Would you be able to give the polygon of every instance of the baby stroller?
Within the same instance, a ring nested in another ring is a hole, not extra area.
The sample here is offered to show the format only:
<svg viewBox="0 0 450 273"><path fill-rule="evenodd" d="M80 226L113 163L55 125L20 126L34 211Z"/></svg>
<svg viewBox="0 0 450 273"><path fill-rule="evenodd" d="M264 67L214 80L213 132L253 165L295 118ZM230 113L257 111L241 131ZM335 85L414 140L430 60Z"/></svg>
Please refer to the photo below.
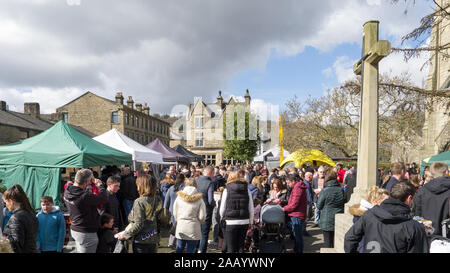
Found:
<svg viewBox="0 0 450 273"><path fill-rule="evenodd" d="M255 234L253 234L257 236L255 243L257 242L254 247L259 250L260 253L284 253L285 251L284 237L286 227L285 224L285 213L282 207L278 205L267 204L262 207L260 216L261 224L259 228Z"/></svg>

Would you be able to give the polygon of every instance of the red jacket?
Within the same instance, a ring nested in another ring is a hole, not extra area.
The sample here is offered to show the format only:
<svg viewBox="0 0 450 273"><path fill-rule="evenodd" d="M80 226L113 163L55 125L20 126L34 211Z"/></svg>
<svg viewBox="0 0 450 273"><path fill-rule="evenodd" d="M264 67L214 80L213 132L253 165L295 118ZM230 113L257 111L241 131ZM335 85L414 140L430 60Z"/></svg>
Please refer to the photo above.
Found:
<svg viewBox="0 0 450 273"><path fill-rule="evenodd" d="M339 183L340 184L344 183L343 182L346 171L344 169L340 169L337 174L337 180Z"/></svg>
<svg viewBox="0 0 450 273"><path fill-rule="evenodd" d="M304 181L298 181L294 186L290 195L289 200L287 205L283 207L284 212L288 212L288 216L295 217L304 220L306 219L307 205L307 186L302 182Z"/></svg>

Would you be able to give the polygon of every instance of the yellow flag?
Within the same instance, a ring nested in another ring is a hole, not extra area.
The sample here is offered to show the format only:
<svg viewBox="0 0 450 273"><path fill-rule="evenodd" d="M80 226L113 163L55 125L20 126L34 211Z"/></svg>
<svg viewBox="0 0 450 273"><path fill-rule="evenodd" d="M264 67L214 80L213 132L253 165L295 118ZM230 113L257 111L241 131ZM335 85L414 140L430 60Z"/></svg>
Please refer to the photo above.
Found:
<svg viewBox="0 0 450 273"><path fill-rule="evenodd" d="M280 165L282 161L283 162L284 159L283 154L283 136L282 119L280 113L279 115L279 139L280 155Z"/></svg>

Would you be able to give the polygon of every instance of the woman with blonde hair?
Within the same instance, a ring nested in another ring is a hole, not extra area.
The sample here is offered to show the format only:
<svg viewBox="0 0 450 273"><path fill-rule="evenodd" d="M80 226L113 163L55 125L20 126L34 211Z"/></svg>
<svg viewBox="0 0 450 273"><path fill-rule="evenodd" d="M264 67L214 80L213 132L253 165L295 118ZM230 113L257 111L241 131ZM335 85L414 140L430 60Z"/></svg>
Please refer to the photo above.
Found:
<svg viewBox="0 0 450 273"><path fill-rule="evenodd" d="M175 219L176 225L175 237L177 238L177 244L176 253L182 253L186 247L186 253L194 253L197 245L199 243L202 236L201 229L201 224L206 220L206 207L202 197L202 193L198 192L197 188L197 184L193 178L184 180L185 187L181 190L177 192L178 197L175 200L173 207L173 215Z"/></svg>
<svg viewBox="0 0 450 273"><path fill-rule="evenodd" d="M367 195L367 199L361 199L360 203L354 205L349 208L349 213L354 216L353 223L354 223L369 209L376 205L380 205L383 201L389 197L389 193L386 189L380 188L378 186L374 186L369 189ZM363 253L364 241L364 237L360 243L358 247L358 252Z"/></svg>
<svg viewBox="0 0 450 273"><path fill-rule="evenodd" d="M133 253L156 253L159 242L159 231L161 225L167 225L169 218L163 208L163 204L161 198L156 194L157 186L156 179L150 175L144 175L136 179L137 189L140 197L134 201L133 207L128 217L129 223L123 234L118 237L119 240L124 240L133 239Z"/></svg>
<svg viewBox="0 0 450 273"><path fill-rule="evenodd" d="M244 248L244 243L247 230L252 227L254 210L252 196L250 191L248 188L248 182L243 178L239 177L238 172L230 172L225 189L223 192L219 212L221 219L225 220L226 225L224 234L224 238L227 253L234 253L243 252Z"/></svg>
<svg viewBox="0 0 450 273"><path fill-rule="evenodd" d="M259 197L262 190L261 179L262 181L262 176L255 176L252 181L253 182L249 185L249 189L252 194L252 196L253 200L254 200Z"/></svg>
<svg viewBox="0 0 450 273"><path fill-rule="evenodd" d="M164 202L166 195L169 189L170 188L175 184L175 180L172 178L170 173L167 173L164 179L160 181L160 192L162 201Z"/></svg>

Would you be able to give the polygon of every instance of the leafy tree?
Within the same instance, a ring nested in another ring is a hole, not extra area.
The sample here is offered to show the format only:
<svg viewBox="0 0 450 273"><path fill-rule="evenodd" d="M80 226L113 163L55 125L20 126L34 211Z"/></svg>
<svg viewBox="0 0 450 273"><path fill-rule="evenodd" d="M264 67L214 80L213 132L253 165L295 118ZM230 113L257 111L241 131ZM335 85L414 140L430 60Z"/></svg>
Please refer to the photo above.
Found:
<svg viewBox="0 0 450 273"><path fill-rule="evenodd" d="M239 111L234 111L224 116L224 138L225 142L224 149L224 153L225 157L234 159L242 162L247 161L252 161L257 152L260 140L259 131L257 125L255 129L257 130L251 130L251 127L256 125L256 118L254 114L250 113L250 111L243 111L239 113ZM227 117L229 117L232 115L234 121L233 124L227 124ZM228 127L229 132L227 138L227 125L232 125L233 129ZM244 113L245 117L242 121L242 115L239 115ZM251 133L256 131L256 135L251 135ZM238 116L239 116L239 123L238 120Z"/></svg>

